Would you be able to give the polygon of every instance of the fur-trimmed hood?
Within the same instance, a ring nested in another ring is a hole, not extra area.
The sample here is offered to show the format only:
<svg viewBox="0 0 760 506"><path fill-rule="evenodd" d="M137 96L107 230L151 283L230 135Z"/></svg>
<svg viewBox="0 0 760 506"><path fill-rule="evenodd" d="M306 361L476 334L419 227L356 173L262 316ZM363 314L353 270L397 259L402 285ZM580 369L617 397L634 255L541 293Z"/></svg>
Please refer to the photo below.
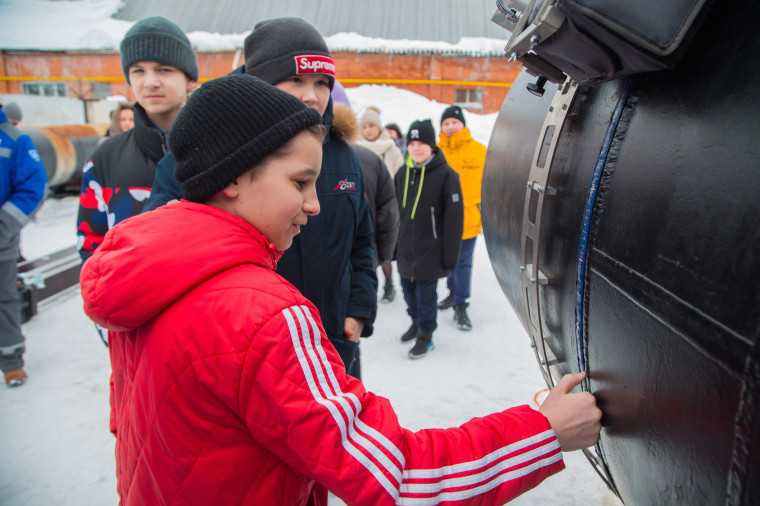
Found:
<svg viewBox="0 0 760 506"><path fill-rule="evenodd" d="M339 103L334 103L332 107L332 122L330 132L332 137L338 140L341 140L349 144L354 144L358 134L358 124L356 116L350 108L343 104Z"/></svg>

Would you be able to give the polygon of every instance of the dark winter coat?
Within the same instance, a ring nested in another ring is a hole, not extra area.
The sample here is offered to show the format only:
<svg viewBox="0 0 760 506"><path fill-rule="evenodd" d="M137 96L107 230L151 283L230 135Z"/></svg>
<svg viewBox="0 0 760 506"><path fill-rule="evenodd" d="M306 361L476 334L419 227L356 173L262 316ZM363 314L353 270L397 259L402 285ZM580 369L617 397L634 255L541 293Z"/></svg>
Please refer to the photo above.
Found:
<svg viewBox="0 0 760 506"><path fill-rule="evenodd" d="M319 310L327 334L342 354L340 346L349 343L343 339L345 317L352 317L364 322L363 336L371 336L377 307L377 279L373 263L372 226L364 179L359 162L353 150L344 140L348 136L347 126L341 122L333 123L332 99L322 119L329 132L324 142L322 168L316 184L321 210L317 216L309 218L307 225L301 227L301 233L295 237L292 246L284 253L277 266L277 272L298 288Z"/></svg>
<svg viewBox="0 0 760 506"><path fill-rule="evenodd" d="M107 140L98 146L83 168L77 224L78 248L83 261L89 258L102 241L107 231L116 224L130 217L141 213L145 202L150 194L157 162L162 158L167 149L166 134L156 127L139 104L135 104L135 127Z"/></svg>
<svg viewBox="0 0 760 506"><path fill-rule="evenodd" d="M158 163L156 167L155 174L150 196L146 202L142 212L153 210L167 203L172 200L178 200L182 198L182 192L180 184L175 178L174 173L176 162L171 151L167 150L166 154Z"/></svg>
<svg viewBox="0 0 760 506"><path fill-rule="evenodd" d="M409 154L406 155L406 165L397 172L394 180L400 215L400 225L396 258L400 276L413 280L435 280L445 276L456 266L460 249L464 219L462 194L458 175L447 163L440 148L435 147L433 158L425 166L416 167Z"/></svg>
<svg viewBox="0 0 760 506"><path fill-rule="evenodd" d="M371 150L363 146L355 145L353 147L363 171L373 228L374 263L375 267L393 259L398 234L399 214L396 196L393 181L383 160Z"/></svg>

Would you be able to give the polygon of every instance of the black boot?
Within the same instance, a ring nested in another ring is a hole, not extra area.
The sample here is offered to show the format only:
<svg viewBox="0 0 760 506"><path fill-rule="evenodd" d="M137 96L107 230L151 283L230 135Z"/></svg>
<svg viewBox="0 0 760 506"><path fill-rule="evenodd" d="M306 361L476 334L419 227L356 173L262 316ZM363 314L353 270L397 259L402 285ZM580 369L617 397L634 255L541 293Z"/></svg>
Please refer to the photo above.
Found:
<svg viewBox="0 0 760 506"><path fill-rule="evenodd" d="M393 301L395 297L395 289L393 284L392 279L388 278L384 286L384 294L381 300L383 302L389 303Z"/></svg>
<svg viewBox="0 0 760 506"><path fill-rule="evenodd" d="M456 322L459 329L464 331L468 331L472 329L472 324L467 314L466 305L459 305L454 308L454 318Z"/></svg>
<svg viewBox="0 0 760 506"><path fill-rule="evenodd" d="M451 308L453 303L454 297L452 293L449 293L449 295L438 303L438 306L437 306L439 310L445 310Z"/></svg>
<svg viewBox="0 0 760 506"><path fill-rule="evenodd" d="M402 343L405 343L415 339L418 332L418 328L415 322L412 322L411 326L402 335L400 339Z"/></svg>
<svg viewBox="0 0 760 506"><path fill-rule="evenodd" d="M428 352L433 350L434 346L432 340L432 333L428 333L424 331L420 330L417 335L416 343L408 353L409 358L414 359L418 359L424 357Z"/></svg>

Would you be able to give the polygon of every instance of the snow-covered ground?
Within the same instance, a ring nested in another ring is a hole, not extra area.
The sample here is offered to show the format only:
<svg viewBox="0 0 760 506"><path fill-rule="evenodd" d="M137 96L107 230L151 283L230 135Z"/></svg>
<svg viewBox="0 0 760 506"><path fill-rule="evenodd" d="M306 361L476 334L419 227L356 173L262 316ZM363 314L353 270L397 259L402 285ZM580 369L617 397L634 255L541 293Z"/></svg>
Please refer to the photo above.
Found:
<svg viewBox="0 0 760 506"><path fill-rule="evenodd" d="M108 431L108 381L110 370L108 354L82 310L80 294L76 288L39 305L39 314L23 326L27 341L26 365L30 378L24 386L14 389L0 388L0 435L2 439L0 466L0 504L10 506L116 504L114 465L114 439ZM533 398L541 398L545 386L522 326L501 291L490 264L484 240L481 236L476 246L470 314L474 327L470 333L456 330L450 310L439 313L439 327L434 336L436 349L424 360L410 361L406 355L408 347L399 343L398 337L409 324L402 298L379 306L374 337L362 340L363 374L368 388L390 399L403 425L410 429L456 426L474 417L522 403L537 407ZM565 454L567 469L513 502L518 505L620 505L620 501L603 484L580 451ZM76 197L45 201L36 218L22 233L22 252L31 259L75 244ZM437 126L444 105L393 87L364 86L347 91L355 111L373 103L382 105L383 121L396 121L405 129L413 119L430 117ZM482 141L487 142L495 117L468 114L467 120ZM439 296L446 295L445 280L440 280ZM330 498L333 505L343 504L338 499Z"/></svg>

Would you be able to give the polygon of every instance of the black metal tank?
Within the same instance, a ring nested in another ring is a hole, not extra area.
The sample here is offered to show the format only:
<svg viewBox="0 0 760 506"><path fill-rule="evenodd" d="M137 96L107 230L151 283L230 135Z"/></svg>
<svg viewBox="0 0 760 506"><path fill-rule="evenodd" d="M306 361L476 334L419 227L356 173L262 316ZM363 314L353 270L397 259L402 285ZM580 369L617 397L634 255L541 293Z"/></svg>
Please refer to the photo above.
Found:
<svg viewBox="0 0 760 506"><path fill-rule="evenodd" d="M599 445L587 453L625 504L719 505L760 505L760 146L760 3L735 1L717 3L676 67L588 87L550 86L542 98L528 93L526 85L536 80L524 71L514 84L499 113L489 145L483 184L483 225L489 255L503 290L536 344L536 353L548 384L556 381L562 373L587 369L589 378L584 387L594 394L605 415ZM559 113L562 119L546 120Z"/></svg>

